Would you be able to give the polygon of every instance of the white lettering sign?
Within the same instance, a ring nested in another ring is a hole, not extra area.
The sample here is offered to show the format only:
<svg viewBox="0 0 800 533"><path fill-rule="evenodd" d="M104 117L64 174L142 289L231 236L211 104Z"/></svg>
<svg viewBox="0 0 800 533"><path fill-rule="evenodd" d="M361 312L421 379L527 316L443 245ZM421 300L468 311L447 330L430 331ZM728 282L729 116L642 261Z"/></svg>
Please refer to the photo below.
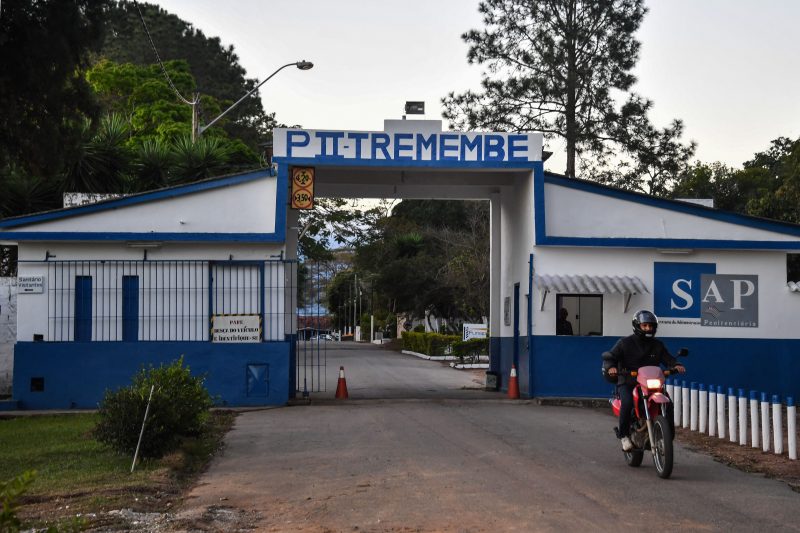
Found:
<svg viewBox="0 0 800 533"><path fill-rule="evenodd" d="M212 342L221 343L256 343L261 341L261 324L259 315L214 315L212 318Z"/></svg>
<svg viewBox="0 0 800 533"><path fill-rule="evenodd" d="M41 294L44 290L44 284L45 276L19 276L17 282L18 294Z"/></svg>

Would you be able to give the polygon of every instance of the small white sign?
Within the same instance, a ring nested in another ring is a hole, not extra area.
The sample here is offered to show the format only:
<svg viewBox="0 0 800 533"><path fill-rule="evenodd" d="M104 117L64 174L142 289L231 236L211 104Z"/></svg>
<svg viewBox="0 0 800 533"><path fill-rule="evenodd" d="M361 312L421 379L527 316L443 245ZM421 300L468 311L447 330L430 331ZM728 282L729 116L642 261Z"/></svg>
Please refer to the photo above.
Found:
<svg viewBox="0 0 800 533"><path fill-rule="evenodd" d="M487 338L488 330L488 326L485 324L468 324L464 323L463 326L463 340L465 341L476 338L479 339Z"/></svg>
<svg viewBox="0 0 800 533"><path fill-rule="evenodd" d="M18 294L40 294L44 292L44 276L19 276L17 282L17 290Z"/></svg>
<svg viewBox="0 0 800 533"><path fill-rule="evenodd" d="M215 315L212 319L212 342L221 343L255 343L260 342L261 338L260 315Z"/></svg>

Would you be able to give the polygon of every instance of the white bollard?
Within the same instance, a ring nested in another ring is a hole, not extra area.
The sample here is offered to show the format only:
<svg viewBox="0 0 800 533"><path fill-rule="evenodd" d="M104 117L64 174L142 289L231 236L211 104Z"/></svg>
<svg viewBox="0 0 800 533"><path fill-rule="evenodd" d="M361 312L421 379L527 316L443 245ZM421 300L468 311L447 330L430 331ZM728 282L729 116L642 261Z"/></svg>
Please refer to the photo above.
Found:
<svg viewBox="0 0 800 533"><path fill-rule="evenodd" d="M699 402L698 391L696 382L691 382L690 389L690 427L691 431L697 431L698 427L698 418Z"/></svg>
<svg viewBox="0 0 800 533"><path fill-rule="evenodd" d="M797 442L796 419L796 409L793 397L787 397L786 401L787 403L787 430L788 436L789 458L792 460L797 460Z"/></svg>
<svg viewBox="0 0 800 533"><path fill-rule="evenodd" d="M708 424L708 432L709 436L716 436L717 422L717 394L714 385L709 385Z"/></svg>
<svg viewBox="0 0 800 533"><path fill-rule="evenodd" d="M728 429L730 442L737 442L737 399L734 393L734 388L728 388Z"/></svg>
<svg viewBox="0 0 800 533"><path fill-rule="evenodd" d="M700 384L699 387L699 429L698 429L700 433L706 433L707 424L708 416L708 392L707 392L704 384Z"/></svg>
<svg viewBox="0 0 800 533"><path fill-rule="evenodd" d="M769 406L767 394L768 393L762 392L760 401L761 415L762 441L762 449L764 452L768 452L770 448L770 425Z"/></svg>
<svg viewBox="0 0 800 533"><path fill-rule="evenodd" d="M739 389L738 401L739 417L739 444L743 446L747 444L747 399L745 395L744 389Z"/></svg>
<svg viewBox="0 0 800 533"><path fill-rule="evenodd" d="M718 436L721 440L725 438L725 396L723 392L723 387L720 385L717 390L717 422Z"/></svg>
<svg viewBox="0 0 800 533"><path fill-rule="evenodd" d="M783 453L783 440L782 417L782 406L779 395L773 395L772 398L773 435L774 453L779 455Z"/></svg>
<svg viewBox="0 0 800 533"><path fill-rule="evenodd" d="M682 381L682 397L681 401L682 411L682 428L688 428L690 423L690 390L687 385L686 381Z"/></svg>
<svg viewBox="0 0 800 533"><path fill-rule="evenodd" d="M751 429L751 442L753 448L760 448L759 435L759 404L757 398L757 392L752 390L751 389L749 396Z"/></svg>
<svg viewBox="0 0 800 533"><path fill-rule="evenodd" d="M680 382L676 380L675 382L674 391L673 401L674 405L673 416L674 425L676 428L681 426L682 402L682 391L680 386Z"/></svg>

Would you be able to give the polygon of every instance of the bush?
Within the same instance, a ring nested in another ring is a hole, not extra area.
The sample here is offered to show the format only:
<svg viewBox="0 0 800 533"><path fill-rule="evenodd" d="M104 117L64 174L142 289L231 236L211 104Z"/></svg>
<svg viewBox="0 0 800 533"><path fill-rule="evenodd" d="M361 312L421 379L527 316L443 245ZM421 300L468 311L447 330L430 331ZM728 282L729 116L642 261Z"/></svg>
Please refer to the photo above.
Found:
<svg viewBox="0 0 800 533"><path fill-rule="evenodd" d="M136 448L151 387L155 387L139 453L143 457L160 457L176 448L183 437L195 436L201 433L208 418L208 411L212 404L212 400L204 385L204 376L192 376L188 367L183 365L183 357L167 366L144 368L134 376L132 385L113 391L107 391L98 411L100 419L94 430L95 438L121 453L133 454Z"/></svg>
<svg viewBox="0 0 800 533"><path fill-rule="evenodd" d="M487 338L482 339L478 338L474 338L466 341L458 341L453 344L453 354L460 358L463 363L463 359L483 355L488 355L489 351L489 339Z"/></svg>
<svg viewBox="0 0 800 533"><path fill-rule="evenodd" d="M432 356L439 356L446 355L447 348L459 340L459 336L449 335L444 335L436 333L402 332L403 344L403 349Z"/></svg>
<svg viewBox="0 0 800 533"><path fill-rule="evenodd" d="M418 333L424 333L425 331L425 327L423 324L419 324L415 326L414 326L412 331Z"/></svg>
<svg viewBox="0 0 800 533"><path fill-rule="evenodd" d="M0 483L0 500L2 503L2 510L0 510L0 531L5 532L19 531L21 528L21 523L16 514L19 504L19 499L34 480L36 471L25 471L24 473L6 482Z"/></svg>

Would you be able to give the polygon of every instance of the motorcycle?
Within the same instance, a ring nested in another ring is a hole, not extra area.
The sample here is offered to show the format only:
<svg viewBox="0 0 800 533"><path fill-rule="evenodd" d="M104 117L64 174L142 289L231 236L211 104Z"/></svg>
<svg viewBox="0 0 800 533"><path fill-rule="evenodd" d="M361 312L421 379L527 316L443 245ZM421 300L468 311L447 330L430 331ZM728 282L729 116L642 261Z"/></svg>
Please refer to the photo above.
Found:
<svg viewBox="0 0 800 533"><path fill-rule="evenodd" d="M619 374L636 377L636 385L633 390L633 419L631 423L629 436L634 446L633 450L623 452L627 464L633 468L641 465L646 450L652 451L654 464L659 477L665 479L670 477L673 469L673 444L674 434L671 410L672 401L666 390L665 383L666 376L678 372L674 369L664 370L657 366L644 366L635 371L627 371L620 369ZM615 416L619 417L621 401L617 394L610 401ZM618 439L624 437L619 433L619 428L615 426L614 430ZM686 356L689 352L682 348L678 356Z"/></svg>

